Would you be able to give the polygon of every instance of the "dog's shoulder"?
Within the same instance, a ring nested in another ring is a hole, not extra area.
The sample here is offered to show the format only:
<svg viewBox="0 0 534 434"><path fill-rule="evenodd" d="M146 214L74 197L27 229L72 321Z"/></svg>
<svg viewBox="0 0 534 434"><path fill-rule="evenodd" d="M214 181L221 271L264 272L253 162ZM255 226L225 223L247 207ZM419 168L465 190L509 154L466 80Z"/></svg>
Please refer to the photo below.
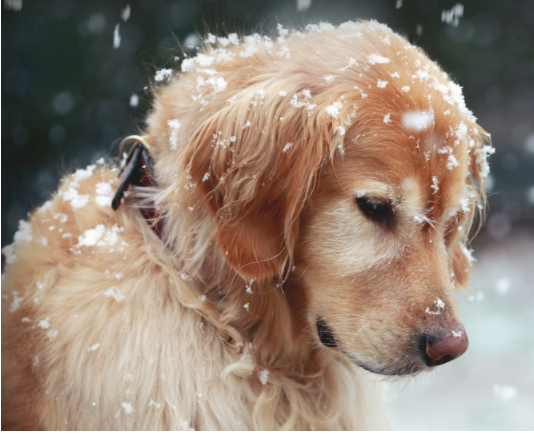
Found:
<svg viewBox="0 0 534 434"><path fill-rule="evenodd" d="M2 392L3 414L12 415L6 426L38 429L37 414L46 428L66 427L72 429L87 427L106 429L114 427L169 427L159 417L165 394L172 394L172 402L183 402L177 395L180 389L165 389L182 382L180 366L199 366L195 353L183 351L188 346L202 347L201 342L214 340L216 333L202 323L202 317L194 310L184 308L184 297L201 306L204 302L187 293L187 281L157 254L164 247L128 197L118 211L111 210L111 199L119 184L116 172L104 166L90 166L64 178L53 197L21 223L13 244L3 251L6 257L6 272L2 277L2 375ZM191 419L188 406L180 417ZM139 423L132 415L133 411L144 421ZM69 401L68 396L77 396L81 401ZM83 417L77 414L84 407ZM20 425L25 419L30 425Z"/></svg>

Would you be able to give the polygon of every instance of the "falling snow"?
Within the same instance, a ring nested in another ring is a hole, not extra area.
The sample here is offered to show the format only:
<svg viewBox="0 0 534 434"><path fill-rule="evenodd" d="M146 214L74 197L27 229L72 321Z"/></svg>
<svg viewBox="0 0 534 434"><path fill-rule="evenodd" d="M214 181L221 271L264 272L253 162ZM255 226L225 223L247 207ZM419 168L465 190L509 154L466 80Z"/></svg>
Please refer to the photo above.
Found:
<svg viewBox="0 0 534 434"><path fill-rule="evenodd" d="M117 24L115 27L114 31L113 40L113 48L117 49L118 48L120 47L121 41L121 37L119 33L120 25L121 24Z"/></svg>

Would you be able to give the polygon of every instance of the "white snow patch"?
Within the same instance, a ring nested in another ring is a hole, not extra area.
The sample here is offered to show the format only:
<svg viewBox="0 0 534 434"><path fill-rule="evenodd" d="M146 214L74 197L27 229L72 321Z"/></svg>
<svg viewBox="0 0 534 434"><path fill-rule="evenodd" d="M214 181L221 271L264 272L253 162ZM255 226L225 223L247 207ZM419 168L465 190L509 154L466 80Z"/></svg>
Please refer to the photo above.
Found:
<svg viewBox="0 0 534 434"><path fill-rule="evenodd" d="M93 229L89 229L85 231L82 235L78 237L78 246L95 246L105 232L105 228L104 225L98 225Z"/></svg>
<svg viewBox="0 0 534 434"><path fill-rule="evenodd" d="M202 179L202 182L204 182L210 179L210 175L209 173L205 173Z"/></svg>
<svg viewBox="0 0 534 434"><path fill-rule="evenodd" d="M408 111L403 114L402 122L405 129L407 130L422 131L427 129L434 121L434 115L433 111Z"/></svg>
<svg viewBox="0 0 534 434"><path fill-rule="evenodd" d="M250 294L252 294L252 286L253 284L256 280L256 278L253 278L252 280L251 278L246 286L246 292Z"/></svg>
<svg viewBox="0 0 534 434"><path fill-rule="evenodd" d="M148 406L153 408L158 409L161 407L161 404L160 404L156 402L152 399L151 398L149 403Z"/></svg>
<svg viewBox="0 0 534 434"><path fill-rule="evenodd" d="M468 129L467 130L467 126L465 123L461 122L458 126L458 127L455 133L458 140L455 144L459 144L459 141L464 139L463 138L466 136Z"/></svg>
<svg viewBox="0 0 534 434"><path fill-rule="evenodd" d="M293 145L293 143L288 143L284 146L283 151L283 153L286 153Z"/></svg>
<svg viewBox="0 0 534 434"><path fill-rule="evenodd" d="M464 332L460 331L457 332L453 330L451 330L451 334L452 332L453 337L458 338L462 337L463 333Z"/></svg>
<svg viewBox="0 0 534 434"><path fill-rule="evenodd" d="M98 225L93 229L86 230L82 235L78 237L78 244L73 247L76 248L84 246L113 246L118 242L119 238L118 234L124 232L124 228L115 224L112 228L108 230L102 225ZM82 253L81 251L76 249L71 250L76 254ZM126 241L122 241L121 246L127 245ZM120 248L119 251L123 251Z"/></svg>
<svg viewBox="0 0 534 434"><path fill-rule="evenodd" d="M99 206L110 206L113 198L114 192L110 183L106 182L101 182L96 185L96 191L97 195L95 200Z"/></svg>
<svg viewBox="0 0 534 434"><path fill-rule="evenodd" d="M39 321L38 326L43 329L48 329L50 326L50 318L48 317L43 320Z"/></svg>
<svg viewBox="0 0 534 434"><path fill-rule="evenodd" d="M250 304L251 303L246 303L244 306L244 307L248 312Z"/></svg>
<svg viewBox="0 0 534 434"><path fill-rule="evenodd" d="M21 303L24 299L23 297L18 297L18 291L12 291L13 299L13 301L11 305L10 304L9 312L13 312L17 310L20 307Z"/></svg>
<svg viewBox="0 0 534 434"><path fill-rule="evenodd" d="M406 92L410 91L410 86L406 85L402 87L401 90L402 92Z"/></svg>
<svg viewBox="0 0 534 434"><path fill-rule="evenodd" d="M472 256L473 250L469 249L462 243L461 242L460 247L462 252L467 259L470 264L471 264L477 260Z"/></svg>
<svg viewBox="0 0 534 434"><path fill-rule="evenodd" d="M259 376L260 381L262 385L266 385L268 381L270 373L269 372L267 369L263 369L265 370L260 371Z"/></svg>
<svg viewBox="0 0 534 434"><path fill-rule="evenodd" d="M228 39L230 43L234 45L238 45L240 41L238 36L236 33L232 33L228 35Z"/></svg>
<svg viewBox="0 0 534 434"><path fill-rule="evenodd" d="M172 151L177 149L178 141L178 134L180 127L181 129L181 124L179 120L177 119L172 119L174 120L169 120L167 123L171 131L169 140L171 145L170 147Z"/></svg>
<svg viewBox="0 0 534 434"><path fill-rule="evenodd" d="M377 82L377 87L380 88L384 88L382 89L386 88L386 87L388 83L388 81L384 80L382 80L378 79Z"/></svg>
<svg viewBox="0 0 534 434"><path fill-rule="evenodd" d="M377 53L370 55L367 58L368 62L374 65L375 64L381 64L390 63L390 59L386 57L384 57Z"/></svg>
<svg viewBox="0 0 534 434"><path fill-rule="evenodd" d="M192 427L190 427L190 425L189 421L183 420L181 420L180 424L182 428L183 431L194 431L194 428Z"/></svg>
<svg viewBox="0 0 534 434"><path fill-rule="evenodd" d="M98 349L101 345L100 343L97 343L93 345L89 347L88 347L87 351L89 352L93 352Z"/></svg>
<svg viewBox="0 0 534 434"><path fill-rule="evenodd" d="M156 73L154 78L156 82L160 82L170 78L171 76L172 78L173 70L171 69L164 69L158 70ZM183 69L183 63L185 63L187 59L183 61L182 66L182 71Z"/></svg>
<svg viewBox="0 0 534 434"><path fill-rule="evenodd" d="M199 296L198 299L202 302L204 302L206 299L206 295L203 294Z"/></svg>
<svg viewBox="0 0 534 434"><path fill-rule="evenodd" d="M324 77L324 78L326 82L326 83L330 84L331 83L335 80L336 76L334 75L328 75Z"/></svg>
<svg viewBox="0 0 534 434"><path fill-rule="evenodd" d="M79 186L79 181L86 179L92 176L97 165L90 165L83 169L79 169L72 175L73 181L69 185L68 190L59 193L60 196L62 196L64 201L70 203L73 208L79 208L83 207L87 204L89 200L89 196L85 195L80 195L77 189Z"/></svg>
<svg viewBox="0 0 534 434"><path fill-rule="evenodd" d="M436 306L437 310L435 311L431 311L430 308L426 308L425 312L429 314L436 315L438 315L442 313L442 309L446 308L445 307L445 303L439 298L436 298L435 302L434 303Z"/></svg>
<svg viewBox="0 0 534 434"><path fill-rule="evenodd" d="M391 114L389 113L388 113L384 116L383 121L383 122L387 124L391 122L390 118Z"/></svg>
<svg viewBox="0 0 534 434"><path fill-rule="evenodd" d="M340 116L340 111L342 107L342 102L337 101L339 102L335 102L327 107L326 108L326 112L331 116L337 120Z"/></svg>
<svg viewBox="0 0 534 434"><path fill-rule="evenodd" d="M115 286L111 287L107 290L104 293L105 298L110 298L110 297L114 298L118 303L122 302L126 297L120 293L120 288Z"/></svg>
<svg viewBox="0 0 534 434"><path fill-rule="evenodd" d="M131 403L124 402L123 401L122 406L124 409L126 415L128 415L134 412L134 409Z"/></svg>
<svg viewBox="0 0 534 434"><path fill-rule="evenodd" d="M480 165L481 171L481 175L483 178L487 177L490 172L490 168L487 160L489 156L495 153L495 148L489 145L486 145L479 149L474 152L476 156L476 162Z"/></svg>
<svg viewBox="0 0 534 434"><path fill-rule="evenodd" d="M60 213L56 213L53 215L53 219L58 220L62 223L64 223L68 220L68 216L65 214ZM98 161L97 162L98 164Z"/></svg>
<svg viewBox="0 0 534 434"><path fill-rule="evenodd" d="M58 330L49 330L46 335L50 340L54 340L57 336L58 334Z"/></svg>
<svg viewBox="0 0 534 434"><path fill-rule="evenodd" d="M431 187L433 191L433 194L437 193L438 190L439 192L438 180L439 179L435 176L432 177L433 185L432 183Z"/></svg>
<svg viewBox="0 0 534 434"><path fill-rule="evenodd" d="M459 165L459 164L455 156L451 154L448 157L447 165L446 167L450 170L452 171L454 167L458 167Z"/></svg>
<svg viewBox="0 0 534 434"><path fill-rule="evenodd" d="M312 111L317 105L309 103L311 97L311 93L309 89L305 89L298 93L294 93L290 101L290 105L296 108L306 107L310 115Z"/></svg>

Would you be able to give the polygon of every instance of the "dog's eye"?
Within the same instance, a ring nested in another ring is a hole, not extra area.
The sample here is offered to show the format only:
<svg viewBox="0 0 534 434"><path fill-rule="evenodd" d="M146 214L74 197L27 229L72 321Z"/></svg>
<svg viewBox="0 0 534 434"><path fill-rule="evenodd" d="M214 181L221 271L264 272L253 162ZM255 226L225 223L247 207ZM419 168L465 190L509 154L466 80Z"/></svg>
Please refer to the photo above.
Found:
<svg viewBox="0 0 534 434"><path fill-rule="evenodd" d="M394 222L394 210L391 203L378 200L374 198L366 197L362 197L355 199L360 211L366 216L366 217L383 226L392 227Z"/></svg>

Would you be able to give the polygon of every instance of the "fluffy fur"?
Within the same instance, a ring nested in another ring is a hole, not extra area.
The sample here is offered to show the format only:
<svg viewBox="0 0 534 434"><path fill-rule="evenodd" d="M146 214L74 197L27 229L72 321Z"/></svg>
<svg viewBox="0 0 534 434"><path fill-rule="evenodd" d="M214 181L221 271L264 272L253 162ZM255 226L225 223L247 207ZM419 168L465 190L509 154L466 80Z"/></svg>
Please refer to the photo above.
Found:
<svg viewBox="0 0 534 434"><path fill-rule="evenodd" d="M144 134L151 147L159 189L136 190L116 213L109 208L110 199L118 184L116 169L100 163L66 177L54 197L22 224L13 244L4 249L8 266L2 282L2 424L9 429L367 429L384 427L378 383L366 370L383 374L412 374L426 369L415 342L420 334L461 329L452 294L453 287L467 284L470 254L463 244L482 195L480 168L489 152L488 139L465 106L460 90L423 52L381 24L362 22L333 27L328 25L310 26L305 33L282 29L276 41L260 36L217 38L210 35L201 54L182 63L183 73L156 88L154 104ZM358 197L389 204L394 212L394 225L382 225L365 215L355 202ZM156 237L137 208L155 200L167 225L163 241ZM316 320L323 317L340 348L327 348L319 341Z"/></svg>

